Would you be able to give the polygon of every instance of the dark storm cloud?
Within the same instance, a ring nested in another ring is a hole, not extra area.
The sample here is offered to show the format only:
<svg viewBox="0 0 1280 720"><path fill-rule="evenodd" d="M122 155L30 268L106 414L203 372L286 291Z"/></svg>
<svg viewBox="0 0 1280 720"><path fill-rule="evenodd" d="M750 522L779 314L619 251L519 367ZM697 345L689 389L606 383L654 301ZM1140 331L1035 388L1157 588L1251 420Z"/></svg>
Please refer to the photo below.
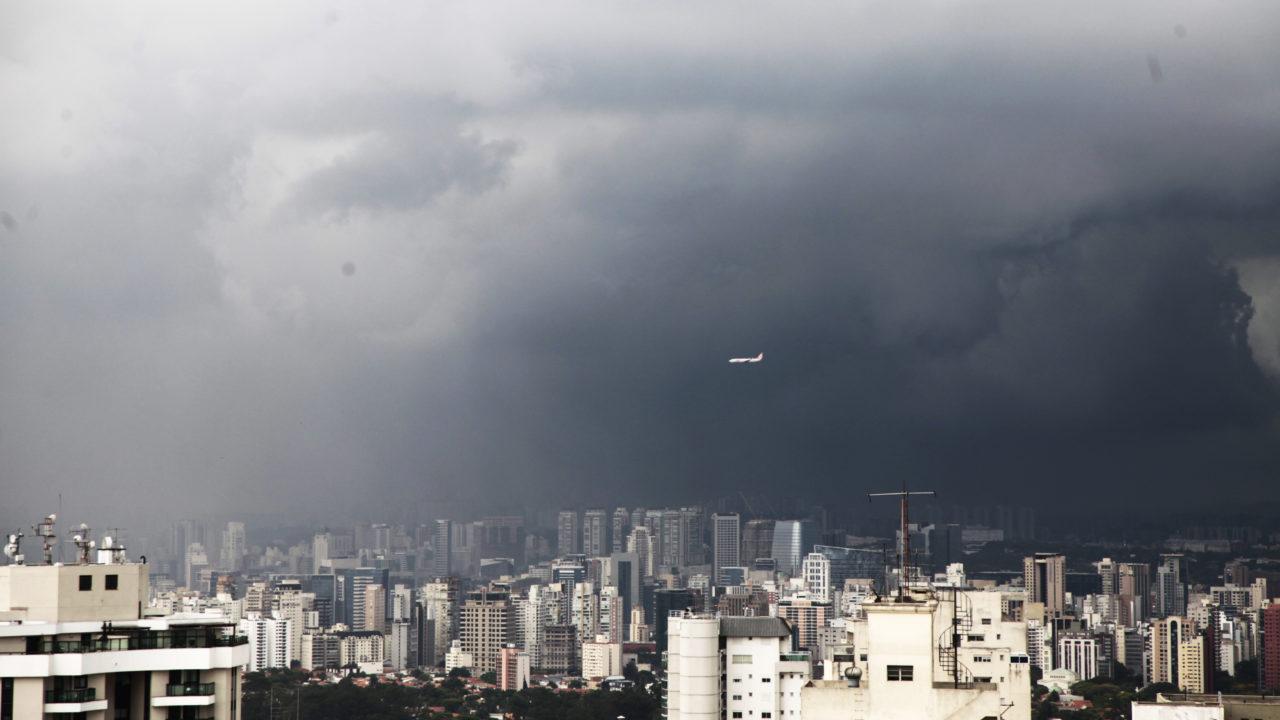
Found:
<svg viewBox="0 0 1280 720"><path fill-rule="evenodd" d="M41 206L40 220L0 239L0 460L5 477L22 479L11 504L43 511L57 486L120 514L136 494L172 499L173 511L428 512L454 502L494 505L687 501L747 490L848 496L907 477L950 493L1040 502L1045 487L1134 499L1155 486L1180 502L1209 477L1222 491L1275 500L1277 377L1280 372L1280 198L1277 10L1263 3L1216 10L1142 3L1060 17L1011 3L910 13L888 4L786 7L753 14L714 4L627 8L556 6L484 16L453 10L318 13L303 5L234 24L235 8L201 8L194 33L183 10L155 10L148 31L104 10L100 22L130 39L147 32L147 53L120 62L110 33L69 34L37 5L7 9L19 27L4 92L30 95L3 124L26 140L4 150L0 197L7 207ZM726 358L764 351L762 364L730 367ZM1148 57L1158 57L1163 81L1154 84Z"/></svg>

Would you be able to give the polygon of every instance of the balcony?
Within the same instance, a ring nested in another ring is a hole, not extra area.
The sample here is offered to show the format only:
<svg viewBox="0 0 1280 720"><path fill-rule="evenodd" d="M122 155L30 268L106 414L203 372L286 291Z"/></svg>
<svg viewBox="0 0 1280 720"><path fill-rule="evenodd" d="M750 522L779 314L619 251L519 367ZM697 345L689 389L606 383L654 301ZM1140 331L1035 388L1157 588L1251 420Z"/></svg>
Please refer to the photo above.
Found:
<svg viewBox="0 0 1280 720"><path fill-rule="evenodd" d="M100 636L87 640L67 640L50 637L29 637L26 651L28 655L71 654L139 650L229 647L248 644L248 637L236 635L224 636L205 627L197 631L144 631L132 632L126 635Z"/></svg>
<svg viewBox="0 0 1280 720"><path fill-rule="evenodd" d="M106 699L96 700L96 688L80 688L67 690L54 690L46 691L43 711L47 714L67 714L91 712L107 709L107 703Z"/></svg>
<svg viewBox="0 0 1280 720"><path fill-rule="evenodd" d="M179 683L165 685L165 695L152 698L152 707L179 707L208 706L215 703L215 688L214 683Z"/></svg>
<svg viewBox="0 0 1280 720"><path fill-rule="evenodd" d="M94 700L96 695L96 688L78 688L80 689L62 690L50 690L45 692L45 703L72 703L89 702Z"/></svg>

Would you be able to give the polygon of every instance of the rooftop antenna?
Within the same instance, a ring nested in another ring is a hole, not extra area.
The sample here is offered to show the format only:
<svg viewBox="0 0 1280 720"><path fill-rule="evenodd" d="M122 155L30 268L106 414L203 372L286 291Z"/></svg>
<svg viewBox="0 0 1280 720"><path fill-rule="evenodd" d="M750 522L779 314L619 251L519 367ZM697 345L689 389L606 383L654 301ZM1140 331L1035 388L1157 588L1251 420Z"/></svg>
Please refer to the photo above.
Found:
<svg viewBox="0 0 1280 720"><path fill-rule="evenodd" d="M909 497L914 495L925 496L937 496L935 491L908 491L907 484L904 477L901 491L891 492L868 493L869 503L875 497L898 497L900 501L900 521L901 543L898 556L899 566L898 601L904 601L904 589L908 581L908 568L910 561L910 536L908 528L909 512Z"/></svg>
<svg viewBox="0 0 1280 720"><path fill-rule="evenodd" d="M47 516L38 524L33 528L35 536L40 537L42 541L44 564L49 565L53 564L52 552L53 550L53 542L56 538L55 524L57 516L56 513Z"/></svg>
<svg viewBox="0 0 1280 720"><path fill-rule="evenodd" d="M20 546L21 540L25 535L20 531L19 532L8 535L8 540L4 548L4 554L8 557L12 559L15 564L20 565L24 564L24 555L21 554Z"/></svg>
<svg viewBox="0 0 1280 720"><path fill-rule="evenodd" d="M89 564L91 561L91 554L96 544L91 538L92 532L86 523L81 523L78 529L72 531L73 537L73 541L77 549L78 559L78 564Z"/></svg>

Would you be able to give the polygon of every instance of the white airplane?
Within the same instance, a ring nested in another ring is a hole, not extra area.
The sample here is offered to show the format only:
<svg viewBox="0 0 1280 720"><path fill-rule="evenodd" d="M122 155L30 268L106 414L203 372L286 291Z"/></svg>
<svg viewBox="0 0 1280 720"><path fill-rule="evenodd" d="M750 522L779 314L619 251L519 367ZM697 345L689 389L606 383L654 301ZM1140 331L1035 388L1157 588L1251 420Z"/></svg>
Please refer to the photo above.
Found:
<svg viewBox="0 0 1280 720"><path fill-rule="evenodd" d="M763 360L764 355L762 352L754 357L733 358L729 359L729 363L733 364L746 363L757 363Z"/></svg>

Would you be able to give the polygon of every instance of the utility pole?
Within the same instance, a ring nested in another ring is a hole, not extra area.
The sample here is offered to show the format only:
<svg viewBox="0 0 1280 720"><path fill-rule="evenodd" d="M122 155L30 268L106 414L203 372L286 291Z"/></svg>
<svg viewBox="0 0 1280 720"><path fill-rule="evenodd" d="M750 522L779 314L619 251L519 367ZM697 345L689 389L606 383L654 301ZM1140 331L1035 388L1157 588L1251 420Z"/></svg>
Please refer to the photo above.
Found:
<svg viewBox="0 0 1280 720"><path fill-rule="evenodd" d="M908 568L910 561L910 537L908 528L909 520L909 497L914 495L925 496L937 496L935 491L908 491L906 480L904 478L901 491L891 492L868 493L868 502L877 497L897 497L900 501L900 522L901 544L899 550L899 574L898 597L899 601L904 600L904 588L908 580Z"/></svg>

